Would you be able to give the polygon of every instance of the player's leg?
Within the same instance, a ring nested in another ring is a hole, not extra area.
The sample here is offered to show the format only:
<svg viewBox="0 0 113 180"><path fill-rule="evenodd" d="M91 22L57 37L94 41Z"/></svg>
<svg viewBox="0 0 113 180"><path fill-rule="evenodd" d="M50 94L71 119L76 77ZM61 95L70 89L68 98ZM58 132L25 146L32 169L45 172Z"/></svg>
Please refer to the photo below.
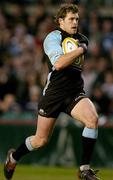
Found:
<svg viewBox="0 0 113 180"><path fill-rule="evenodd" d="M26 139L23 145L20 146L13 155L12 155L14 159L18 161L21 157L22 156L30 151L32 151L47 144L49 137L51 134L54 127L54 125L56 120L54 118L50 118L44 117L39 115L37 123L37 127L36 134L32 136L26 138Z"/></svg>
<svg viewBox="0 0 113 180"><path fill-rule="evenodd" d="M99 179L95 174L95 172L90 169L90 164L91 158L94 148L98 134L98 116L95 108L92 102L87 98L83 98L78 102L72 110L71 113L72 117L76 119L77 120L81 121L85 126L85 127L82 134L82 144L83 150L81 162L80 167L80 174L79 178L82 179L95 180L99 180Z"/></svg>
<svg viewBox="0 0 113 180"><path fill-rule="evenodd" d="M55 123L56 120L54 118L50 118L39 116L38 119L37 123L37 127L36 134L32 136L26 138L26 139L16 150L12 149L8 151L8 153L6 161L4 167L4 174L7 179L11 179L15 168L17 163L21 158L22 157L31 151L32 151L47 144L49 137L52 133Z"/></svg>

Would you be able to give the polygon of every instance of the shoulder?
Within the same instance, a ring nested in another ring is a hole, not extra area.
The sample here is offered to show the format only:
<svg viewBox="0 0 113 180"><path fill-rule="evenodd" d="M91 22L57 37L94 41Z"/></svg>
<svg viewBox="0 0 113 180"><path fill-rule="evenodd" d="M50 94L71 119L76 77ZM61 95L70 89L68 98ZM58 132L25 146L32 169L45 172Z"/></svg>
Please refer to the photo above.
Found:
<svg viewBox="0 0 113 180"><path fill-rule="evenodd" d="M53 30L55 31L50 32L46 37L44 41L44 42L52 40L52 41L55 40L61 40L62 36L61 35L61 31L57 30Z"/></svg>
<svg viewBox="0 0 113 180"><path fill-rule="evenodd" d="M56 53L56 51L60 52L62 54L61 42L62 40L61 32L59 30L55 30L51 32L46 36L46 37L43 43L44 52L47 54L50 54L52 50L53 51Z"/></svg>

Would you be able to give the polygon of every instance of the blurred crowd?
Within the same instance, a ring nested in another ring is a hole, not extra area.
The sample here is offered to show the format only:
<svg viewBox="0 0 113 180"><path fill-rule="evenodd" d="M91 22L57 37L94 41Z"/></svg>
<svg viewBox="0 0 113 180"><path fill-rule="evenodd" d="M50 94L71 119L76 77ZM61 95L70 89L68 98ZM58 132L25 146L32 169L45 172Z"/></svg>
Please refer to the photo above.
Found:
<svg viewBox="0 0 113 180"><path fill-rule="evenodd" d="M0 118L3 119L34 119L37 114L38 102L43 88L46 81L46 77L48 72L48 69L42 46L43 46L43 41L45 37L48 33L56 28L54 22L54 18L56 11L59 6L61 2L53 0L39 1L34 0L33 3L30 0L18 1L11 0L10 3L7 1L1 1L0 10ZM110 10L112 1L102 1L103 2L102 6L100 0L100 5L94 3L94 5L88 4L88 1L86 0L82 2L69 0L68 1L62 0L62 3L69 2L77 3L79 7L80 15L80 27L79 25L80 32L87 36L89 39L89 47L84 66L83 78L84 78L86 94L90 97L96 106L99 115L102 120L113 120L113 22L113 14Z"/></svg>

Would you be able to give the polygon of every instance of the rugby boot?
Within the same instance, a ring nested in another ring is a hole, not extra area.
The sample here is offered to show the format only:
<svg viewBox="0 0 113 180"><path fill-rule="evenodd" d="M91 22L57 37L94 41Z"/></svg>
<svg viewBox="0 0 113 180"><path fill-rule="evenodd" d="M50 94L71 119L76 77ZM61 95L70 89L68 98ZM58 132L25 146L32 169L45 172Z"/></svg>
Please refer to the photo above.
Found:
<svg viewBox="0 0 113 180"><path fill-rule="evenodd" d="M96 175L98 171L98 170L95 171L91 169L86 170L80 171L79 169L78 176L78 180L102 180L96 176Z"/></svg>
<svg viewBox="0 0 113 180"><path fill-rule="evenodd" d="M15 149L10 149L7 154L7 156L4 166L4 175L7 180L13 179L12 178L16 165L16 163L12 163L10 159L12 153L15 152Z"/></svg>

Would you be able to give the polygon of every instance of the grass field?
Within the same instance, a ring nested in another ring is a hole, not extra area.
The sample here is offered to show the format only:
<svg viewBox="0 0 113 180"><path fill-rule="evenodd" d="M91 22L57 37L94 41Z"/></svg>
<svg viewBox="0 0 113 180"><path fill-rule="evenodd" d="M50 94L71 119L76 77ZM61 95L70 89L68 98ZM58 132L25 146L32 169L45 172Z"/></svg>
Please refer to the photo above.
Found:
<svg viewBox="0 0 113 180"><path fill-rule="evenodd" d="M26 166L18 165L16 169L16 171L13 177L13 180L77 180L76 174L77 170L76 168L76 170L73 168L63 168L47 167L30 166ZM100 169L99 176L103 180L113 180L113 170L111 169ZM0 165L0 180L5 180L4 176L3 175L3 167L4 166Z"/></svg>

